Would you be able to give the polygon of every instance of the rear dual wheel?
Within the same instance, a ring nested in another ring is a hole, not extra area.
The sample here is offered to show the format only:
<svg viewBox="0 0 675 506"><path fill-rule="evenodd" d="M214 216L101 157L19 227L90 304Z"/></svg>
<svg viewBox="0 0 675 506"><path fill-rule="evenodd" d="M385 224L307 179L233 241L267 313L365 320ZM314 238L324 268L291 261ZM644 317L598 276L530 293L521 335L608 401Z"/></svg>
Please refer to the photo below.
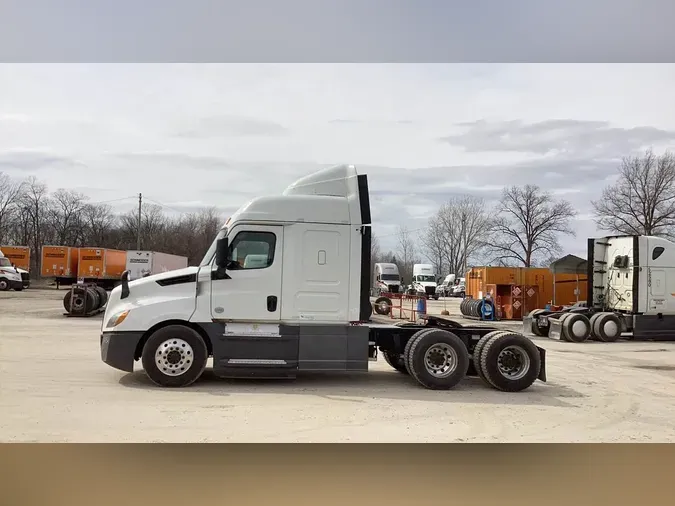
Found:
<svg viewBox="0 0 675 506"><path fill-rule="evenodd" d="M529 388L538 378L541 366L541 358L538 350L534 343L522 335L507 331L496 331L485 335L479 342L474 350L474 365L481 379L490 386L498 390L508 392L518 392Z"/></svg>
<svg viewBox="0 0 675 506"><path fill-rule="evenodd" d="M410 375L419 383L426 388L436 390L445 390L453 388L465 377L469 367L470 360L467 348L457 335L449 331L438 329L424 329L413 335L406 345L404 356L404 363Z"/></svg>

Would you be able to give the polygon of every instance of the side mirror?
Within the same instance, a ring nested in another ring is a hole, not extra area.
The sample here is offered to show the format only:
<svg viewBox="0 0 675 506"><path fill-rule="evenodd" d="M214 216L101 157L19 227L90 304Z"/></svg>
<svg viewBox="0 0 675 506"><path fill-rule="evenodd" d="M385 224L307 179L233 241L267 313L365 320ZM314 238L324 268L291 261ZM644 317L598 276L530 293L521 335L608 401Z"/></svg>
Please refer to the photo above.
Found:
<svg viewBox="0 0 675 506"><path fill-rule="evenodd" d="M217 240L215 260L216 267L219 269L225 269L227 265L228 261L229 246L227 237Z"/></svg>

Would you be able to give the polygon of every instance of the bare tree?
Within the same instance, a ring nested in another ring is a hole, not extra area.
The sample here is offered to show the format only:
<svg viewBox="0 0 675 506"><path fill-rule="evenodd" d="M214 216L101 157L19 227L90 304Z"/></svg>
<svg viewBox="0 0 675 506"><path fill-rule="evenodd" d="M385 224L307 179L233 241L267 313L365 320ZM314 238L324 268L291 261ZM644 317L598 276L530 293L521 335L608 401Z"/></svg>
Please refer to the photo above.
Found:
<svg viewBox="0 0 675 506"><path fill-rule="evenodd" d="M50 211L51 219L51 223L54 229L55 240L58 245L77 244L82 240L82 228L81 215L88 199L85 195L71 190L59 189L51 195L52 205Z"/></svg>
<svg viewBox="0 0 675 506"><path fill-rule="evenodd" d="M518 263L530 268L539 256L549 257L560 252L561 248L558 239L559 235L576 235L570 223L577 213L566 200L555 200L551 194L542 190L537 185L527 185L523 187L514 186L504 189L500 203L494 214L494 218L489 231L491 236L485 243L488 250L495 258Z"/></svg>
<svg viewBox="0 0 675 506"><path fill-rule="evenodd" d="M0 244L4 243L5 237L11 224L11 221L17 217L18 209L18 204L21 198L24 187L22 182L15 181L6 174L0 171Z"/></svg>
<svg viewBox="0 0 675 506"><path fill-rule="evenodd" d="M485 209L485 204L482 199L468 195L453 198L446 202L430 220L422 241L428 258L434 264L433 258L443 268L454 274L464 274L468 264L482 248L489 228L489 223ZM439 269L438 272L446 272Z"/></svg>
<svg viewBox="0 0 675 506"><path fill-rule="evenodd" d="M592 202L596 223L599 228L614 233L629 235L657 235L671 237L675 236L675 156L669 152L657 157L651 150L647 150L643 155L624 158L619 169L619 178L616 184L607 187L603 190L601 199Z"/></svg>
<svg viewBox="0 0 675 506"><path fill-rule="evenodd" d="M399 225L397 232L397 252L399 263L398 267L402 278L406 283L410 283L412 278L413 265L419 261L416 250L415 243L409 230L406 226Z"/></svg>
<svg viewBox="0 0 675 506"><path fill-rule="evenodd" d="M51 238L47 225L49 221L49 212L51 203L46 185L38 180L35 176L30 176L26 182L22 195L20 205L24 213L26 224L29 229L26 234L29 239L28 244L31 248L31 259L32 267L38 268L38 259L41 248L45 243L45 239Z"/></svg>
<svg viewBox="0 0 675 506"><path fill-rule="evenodd" d="M437 214L429 219L427 227L421 231L419 239L422 247L422 252L425 257L434 267L437 274L441 275L445 272L446 258L445 252L446 244L441 229L443 229Z"/></svg>

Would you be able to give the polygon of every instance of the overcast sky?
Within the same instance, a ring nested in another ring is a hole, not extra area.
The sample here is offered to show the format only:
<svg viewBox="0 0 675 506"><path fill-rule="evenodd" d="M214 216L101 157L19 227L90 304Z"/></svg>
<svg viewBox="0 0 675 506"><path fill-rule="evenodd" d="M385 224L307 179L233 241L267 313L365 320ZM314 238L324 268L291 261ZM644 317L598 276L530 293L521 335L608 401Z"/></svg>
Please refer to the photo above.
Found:
<svg viewBox="0 0 675 506"><path fill-rule="evenodd" d="M675 65L459 64L244 64L28 65L0 64L0 170L20 178L35 174L52 188L73 188L86 194L94 201L110 201L140 193L172 209L189 211L214 204L228 214L255 195L280 193L294 179L323 166L351 162L369 175L375 232L385 247L395 247L395 228L400 222L418 230L449 195L469 193L494 200L504 185L535 183L568 199L578 208L577 238L564 241L566 252L585 255L585 238L598 233L589 215L589 203L615 175L620 157L649 146L658 151L675 147ZM114 203L121 212L133 208L133 199Z"/></svg>

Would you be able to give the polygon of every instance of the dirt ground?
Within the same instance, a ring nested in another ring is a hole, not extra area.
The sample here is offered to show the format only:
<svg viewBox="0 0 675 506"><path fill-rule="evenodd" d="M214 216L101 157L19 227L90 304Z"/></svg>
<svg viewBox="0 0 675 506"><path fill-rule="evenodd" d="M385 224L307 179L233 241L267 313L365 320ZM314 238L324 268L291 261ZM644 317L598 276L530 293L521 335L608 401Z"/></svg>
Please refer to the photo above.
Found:
<svg viewBox="0 0 675 506"><path fill-rule="evenodd" d="M208 373L191 388L176 390L154 388L139 366L131 375L110 368L100 360L99 343L101 316L81 319L64 317L61 300L65 290L31 288L22 292L0 292L0 441L49 442L631 442L675 442L675 343L565 343L536 338L537 344L547 349L548 383L537 382L525 392L509 394L487 388L479 379L465 379L455 390L438 392L423 389L407 377L391 369L384 361L372 362L370 374L302 377L294 381L218 380ZM459 299L429 302L429 313L438 313L445 308L457 316ZM498 323L519 330L521 323Z"/></svg>

